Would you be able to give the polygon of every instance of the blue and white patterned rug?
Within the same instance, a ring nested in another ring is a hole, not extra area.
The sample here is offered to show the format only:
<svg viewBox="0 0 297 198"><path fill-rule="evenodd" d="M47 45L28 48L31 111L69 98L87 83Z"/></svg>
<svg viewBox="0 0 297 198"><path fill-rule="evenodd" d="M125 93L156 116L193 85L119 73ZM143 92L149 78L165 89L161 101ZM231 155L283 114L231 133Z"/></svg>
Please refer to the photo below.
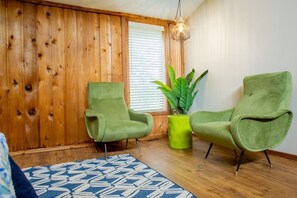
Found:
<svg viewBox="0 0 297 198"><path fill-rule="evenodd" d="M39 166L23 169L24 173L32 184L39 197L43 198L56 197L85 197L142 197L176 197L187 198L194 197L191 193L183 189L154 170L128 154L110 156L107 161L103 158L91 159L82 161L65 163L49 166Z"/></svg>

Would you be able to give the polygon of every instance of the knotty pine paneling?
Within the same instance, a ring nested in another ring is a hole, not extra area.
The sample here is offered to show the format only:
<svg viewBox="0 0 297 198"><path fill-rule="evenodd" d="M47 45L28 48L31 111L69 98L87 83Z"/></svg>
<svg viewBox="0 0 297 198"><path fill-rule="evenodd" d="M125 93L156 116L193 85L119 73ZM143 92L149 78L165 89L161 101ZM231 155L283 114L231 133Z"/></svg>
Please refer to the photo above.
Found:
<svg viewBox="0 0 297 198"><path fill-rule="evenodd" d="M73 144L79 141L78 139L78 106L79 104L78 97L85 97L83 96L79 96L78 85L79 81L78 74L79 76L78 69L78 57L83 47L77 45L78 34L77 21L77 12L73 10L66 9L64 10L65 44L65 91L64 89L65 95L65 121L66 119L65 128L66 137L65 144Z"/></svg>
<svg viewBox="0 0 297 198"><path fill-rule="evenodd" d="M88 19L90 27L90 30L88 35L87 36L88 40L89 54L88 52L89 60L90 82L91 81L100 81L101 79L100 57L100 22L99 15L95 13L88 13Z"/></svg>
<svg viewBox="0 0 297 198"><path fill-rule="evenodd" d="M8 38L7 65L7 74L9 90L8 95L8 115L7 124L9 124L9 145L12 150L22 150L26 148L25 141L25 117L24 82L24 75L25 77L24 69L23 54L24 50L23 45L23 6L20 2L14 1L7 1L7 34Z"/></svg>
<svg viewBox="0 0 297 198"><path fill-rule="evenodd" d="M132 20L127 16L104 13L66 8L62 6L47 6L34 3L11 0L0 0L0 83L0 130L5 133L9 143L10 151L24 150L34 148L44 148L91 142L86 131L84 120L84 111L87 107L87 85L88 81L117 82L125 82L125 97L129 105L128 34L128 21ZM178 75L182 74L182 49L179 42L171 40L168 34L169 30L168 24L163 21L154 20L133 16L133 20L153 24L164 25L165 29L164 33L166 53L166 63L171 63L177 70ZM152 133L145 139L159 138L167 135L167 113L154 115L154 125Z"/></svg>
<svg viewBox="0 0 297 198"><path fill-rule="evenodd" d="M111 72L112 68L111 63L111 30L110 25L111 27L110 19L110 15L102 14L100 14L100 57L101 61L100 65L101 75L101 81L104 82L111 82L111 78L112 76Z"/></svg>
<svg viewBox="0 0 297 198"><path fill-rule="evenodd" d="M111 63L111 67L112 81L115 82L123 82L123 74L122 53L122 49L121 42L122 38L121 25L121 18L117 16L111 16L111 41L111 58L112 56Z"/></svg>
<svg viewBox="0 0 297 198"><path fill-rule="evenodd" d="M77 63L79 75L77 75L77 82L79 82L77 85L78 89L77 90L78 96L86 96L87 94L87 84L89 80L90 76L89 63L89 55L88 57L89 46L88 41L89 41L88 37L83 35L89 35L90 29L90 25L88 19L88 13L84 12L77 12L77 46L81 48L80 50L77 50L78 54L77 55ZM88 137L88 135L85 130L84 115L84 110L86 109L87 105L87 98L85 97L78 97L78 131L77 138L75 139L79 140L79 143Z"/></svg>
<svg viewBox="0 0 297 198"><path fill-rule="evenodd" d="M38 57L37 61L39 78L39 90L38 88L39 94L39 112L40 120L39 118L40 126L40 147L47 147L52 145L52 137L54 117L53 112L53 97L52 80L53 82L52 72L51 43L51 28L50 24L51 18L51 9L50 7L38 5L37 8L37 16L36 20L37 24L37 29L36 35L38 35L37 41Z"/></svg>
<svg viewBox="0 0 297 198"><path fill-rule="evenodd" d="M52 133L51 138L51 146L56 146L65 145L65 129L64 131L65 123L65 118L64 114L65 110L64 105L65 107L65 94L64 90L65 86L64 79L65 81L65 55L64 51L65 47L64 42L64 10L60 8L51 8L51 18L50 22L51 30L51 53L52 81L53 106L53 129L54 133Z"/></svg>
<svg viewBox="0 0 297 198"><path fill-rule="evenodd" d="M36 27L37 7L31 4L25 3L23 5L23 15L27 17L23 17L23 37L28 39L23 39L23 43L24 51L23 49L24 69L24 92L25 110L24 114L25 124L25 141L26 148L39 148L39 132L38 127L39 121L38 104L39 100L38 95L38 73L37 56Z"/></svg>
<svg viewBox="0 0 297 198"><path fill-rule="evenodd" d="M5 132L6 136L7 134L7 139L11 140L10 139L9 129L9 125L3 123L8 123L8 85L7 64L7 36L6 32L7 28L6 19L6 1L4 0L0 0L0 121L1 131Z"/></svg>

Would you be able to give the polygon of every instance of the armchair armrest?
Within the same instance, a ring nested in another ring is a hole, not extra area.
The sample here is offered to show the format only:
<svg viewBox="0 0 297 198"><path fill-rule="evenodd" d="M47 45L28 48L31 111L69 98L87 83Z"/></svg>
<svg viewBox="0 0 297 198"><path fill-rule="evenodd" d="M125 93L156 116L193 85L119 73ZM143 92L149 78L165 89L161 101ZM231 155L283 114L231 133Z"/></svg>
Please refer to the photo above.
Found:
<svg viewBox="0 0 297 198"><path fill-rule="evenodd" d="M231 121L230 127L232 135L237 145L242 149L253 152L260 151L275 147L279 145L284 139L288 131L291 124L293 115L291 111L287 109L282 109L268 114L256 115L252 115L244 114L235 116Z"/></svg>
<svg viewBox="0 0 297 198"><path fill-rule="evenodd" d="M222 111L216 112L204 111L200 111L196 112L191 115L190 116L190 123L191 125L195 123L215 122L218 121L230 121L231 119L232 113L233 115L234 108L230 109L229 109Z"/></svg>
<svg viewBox="0 0 297 198"><path fill-rule="evenodd" d="M85 120L87 131L90 137L94 139L95 142L101 142L103 138L105 133L106 121L104 116L91 109L86 109L85 112Z"/></svg>
<svg viewBox="0 0 297 198"><path fill-rule="evenodd" d="M134 121L138 121L144 123L148 125L148 132L145 134L147 135L151 132L153 125L153 118L151 114L147 113L139 113L131 109L128 110L130 118L130 119Z"/></svg>

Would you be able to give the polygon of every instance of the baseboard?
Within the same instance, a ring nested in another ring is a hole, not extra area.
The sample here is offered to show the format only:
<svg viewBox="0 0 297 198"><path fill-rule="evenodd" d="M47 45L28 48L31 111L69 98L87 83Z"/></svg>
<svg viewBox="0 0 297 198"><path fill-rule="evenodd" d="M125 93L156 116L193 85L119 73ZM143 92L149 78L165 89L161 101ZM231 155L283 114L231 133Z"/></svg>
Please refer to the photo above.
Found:
<svg viewBox="0 0 297 198"><path fill-rule="evenodd" d="M31 149L19 151L10 152L11 157L12 156L21 155L30 154L39 153L48 152L64 150L71 149L81 148L90 147L95 147L95 143L93 142L89 142L91 143L84 143L73 145L60 146L45 148L41 148ZM158 136L154 136L149 138L141 138L140 141L149 141L159 139L165 137L162 135ZM125 142L125 140L121 140L123 141L118 141L121 142Z"/></svg>
<svg viewBox="0 0 297 198"><path fill-rule="evenodd" d="M277 156L288 159L297 161L297 155L285 153L278 151L272 150L268 150L268 153L272 155Z"/></svg>
<svg viewBox="0 0 297 198"><path fill-rule="evenodd" d="M10 152L11 157L12 156L21 155L30 154L46 152L57 151L70 149L81 148L89 147L93 146L95 147L94 143L93 142L91 143L85 143L74 145L61 146L45 148L30 149L21 151L18 151Z"/></svg>

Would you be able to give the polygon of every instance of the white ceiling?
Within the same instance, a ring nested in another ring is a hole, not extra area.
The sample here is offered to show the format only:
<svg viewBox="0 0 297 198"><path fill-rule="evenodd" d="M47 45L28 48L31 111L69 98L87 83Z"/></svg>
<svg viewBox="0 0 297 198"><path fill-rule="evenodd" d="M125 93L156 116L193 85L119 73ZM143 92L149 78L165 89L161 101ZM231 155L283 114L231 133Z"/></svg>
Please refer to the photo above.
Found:
<svg viewBox="0 0 297 198"><path fill-rule="evenodd" d="M89 8L96 8L96 9L112 11L127 13L157 18L170 20L174 20L176 13L178 2L178 0L46 0L48 1L66 4L74 5ZM182 16L185 19L189 17L197 8L204 0L181 0Z"/></svg>

